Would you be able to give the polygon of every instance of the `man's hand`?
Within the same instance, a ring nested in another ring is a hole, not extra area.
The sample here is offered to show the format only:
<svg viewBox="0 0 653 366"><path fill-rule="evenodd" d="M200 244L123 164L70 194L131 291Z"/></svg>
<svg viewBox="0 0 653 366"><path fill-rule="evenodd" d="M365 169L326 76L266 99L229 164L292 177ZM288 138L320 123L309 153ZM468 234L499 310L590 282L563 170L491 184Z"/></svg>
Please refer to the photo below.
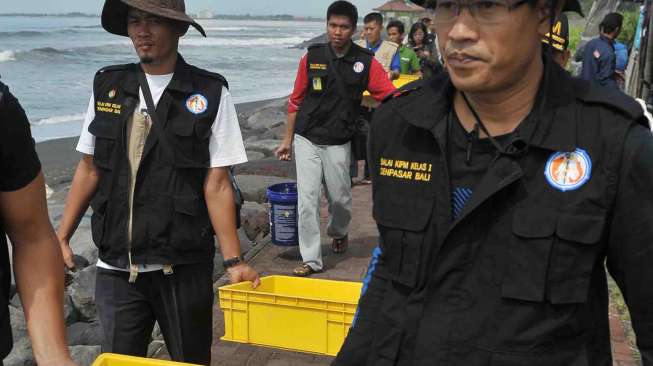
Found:
<svg viewBox="0 0 653 366"><path fill-rule="evenodd" d="M276 157L280 160L285 161L290 161L292 157L292 143L289 139L284 139L280 146L279 146L275 152Z"/></svg>
<svg viewBox="0 0 653 366"><path fill-rule="evenodd" d="M71 248L70 247L69 240L60 238L59 236L59 242L64 262L66 266L69 270L74 271L76 270L73 256L73 252Z"/></svg>
<svg viewBox="0 0 653 366"><path fill-rule="evenodd" d="M234 284L246 281L250 281L253 283L251 287L256 288L260 285L260 281L259 274L255 270L246 263L243 263L236 266L228 268L227 271L229 275L231 285Z"/></svg>

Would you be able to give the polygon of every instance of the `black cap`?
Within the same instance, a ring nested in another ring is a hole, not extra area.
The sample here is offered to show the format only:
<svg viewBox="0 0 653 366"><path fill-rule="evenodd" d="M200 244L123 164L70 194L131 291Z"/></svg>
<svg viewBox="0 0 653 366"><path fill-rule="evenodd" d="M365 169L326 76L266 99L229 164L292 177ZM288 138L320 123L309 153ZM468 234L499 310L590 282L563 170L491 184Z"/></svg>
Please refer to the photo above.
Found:
<svg viewBox="0 0 653 366"><path fill-rule="evenodd" d="M542 39L542 43L549 45L554 49L558 51L563 52L567 50L569 45L569 24L567 16L563 12L556 20L554 24L551 32L546 34Z"/></svg>
<svg viewBox="0 0 653 366"><path fill-rule="evenodd" d="M570 11L575 12L582 16L584 16L582 12L582 8L579 0L564 0L565 4L562 11ZM428 8L434 8L435 6L436 0L413 0L412 2L418 5Z"/></svg>

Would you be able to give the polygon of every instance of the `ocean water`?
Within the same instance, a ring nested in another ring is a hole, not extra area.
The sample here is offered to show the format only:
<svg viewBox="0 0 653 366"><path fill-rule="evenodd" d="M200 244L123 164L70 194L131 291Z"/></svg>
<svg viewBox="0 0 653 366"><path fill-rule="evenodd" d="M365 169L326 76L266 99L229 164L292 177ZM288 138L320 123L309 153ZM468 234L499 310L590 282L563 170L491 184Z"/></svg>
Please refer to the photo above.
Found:
<svg viewBox="0 0 653 366"><path fill-rule="evenodd" d="M30 120L34 137L38 141L79 135L81 125L92 89L92 80L97 70L108 65L138 62L129 39L108 33L101 28L99 18L69 17L21 17L0 17L0 74L3 80L20 100ZM236 103L281 97L290 94L299 59L305 51L291 47L324 32L323 22L199 20L209 36L205 39L191 27L185 37L181 39L180 52L190 64L223 74L229 82L231 91Z"/></svg>

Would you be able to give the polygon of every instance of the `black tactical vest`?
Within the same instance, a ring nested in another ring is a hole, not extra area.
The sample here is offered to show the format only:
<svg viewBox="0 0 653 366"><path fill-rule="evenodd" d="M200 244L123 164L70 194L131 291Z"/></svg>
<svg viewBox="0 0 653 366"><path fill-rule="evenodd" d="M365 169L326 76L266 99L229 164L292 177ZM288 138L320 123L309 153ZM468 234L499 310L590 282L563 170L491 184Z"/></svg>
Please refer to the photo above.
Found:
<svg viewBox="0 0 653 366"><path fill-rule="evenodd" d="M167 141L161 142L153 126L147 139L137 175L133 201L133 219L131 249L128 244L129 191L130 171L127 156L126 126L139 104L138 64L133 64L109 67L99 71L94 80L95 116L88 131L96 137L94 163L99 171L99 188L92 200L92 234L101 259L108 264L123 268L128 267L128 254L130 250L133 264L181 264L212 261L214 252L214 235L203 193L203 186L210 160L209 151L209 139L212 125L217 115L222 88L228 84L222 76L188 65L180 56L172 79L157 105L157 114Z"/></svg>
<svg viewBox="0 0 653 366"><path fill-rule="evenodd" d="M309 87L304 101L297 115L295 132L316 144L325 145L339 145L347 143L355 133L355 124L362 98L363 92L367 89L373 53L352 43L348 52L343 58L338 58L327 44L318 44L309 47L307 57L308 79Z"/></svg>

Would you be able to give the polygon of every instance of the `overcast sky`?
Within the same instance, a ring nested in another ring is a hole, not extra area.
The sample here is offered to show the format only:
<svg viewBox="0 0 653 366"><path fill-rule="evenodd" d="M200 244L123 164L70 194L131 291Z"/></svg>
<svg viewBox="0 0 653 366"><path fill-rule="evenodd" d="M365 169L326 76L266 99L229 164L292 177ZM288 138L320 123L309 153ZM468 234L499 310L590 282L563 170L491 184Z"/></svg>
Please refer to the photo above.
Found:
<svg viewBox="0 0 653 366"><path fill-rule="evenodd" d="M331 0L186 0L186 5L190 12L195 13L201 10L210 10L220 14L245 14L260 15L283 14L323 17ZM55 13L78 12L100 14L104 0L26 0L22 1L0 0L0 13ZM351 0L359 9L361 16L385 2L384 0Z"/></svg>

